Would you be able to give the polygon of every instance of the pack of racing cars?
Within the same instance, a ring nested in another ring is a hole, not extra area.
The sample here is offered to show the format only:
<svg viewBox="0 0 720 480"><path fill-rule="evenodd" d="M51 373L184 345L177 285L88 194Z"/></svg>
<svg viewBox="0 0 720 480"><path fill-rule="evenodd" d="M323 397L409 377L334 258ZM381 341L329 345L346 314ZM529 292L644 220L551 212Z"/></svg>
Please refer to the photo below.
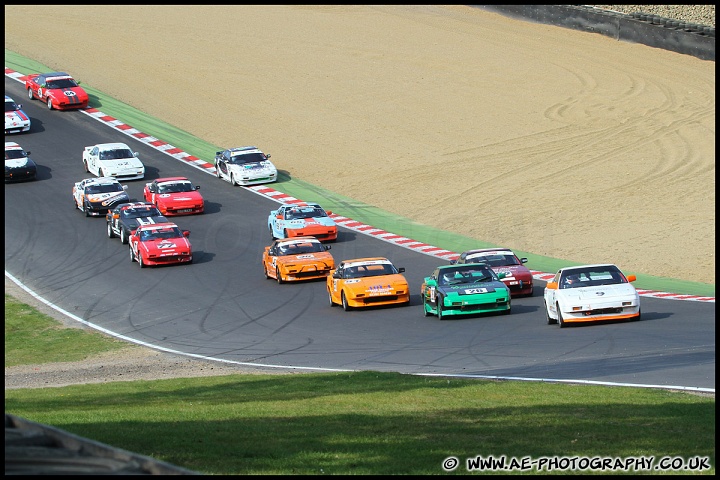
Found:
<svg viewBox="0 0 720 480"><path fill-rule="evenodd" d="M193 256L189 230L184 230L166 217L205 213L205 200L199 191L200 187L184 176L164 176L143 184L142 201L132 201L121 181L145 179L145 166L126 143L113 142L86 146L81 154L84 171L96 176L75 182L72 189L74 206L87 216L105 216L107 238L119 238L121 244L128 245L130 260L142 267L193 263ZM405 268L396 266L387 257L371 256L336 261L330 251L330 243L338 240L338 227L330 210L326 210L317 203L300 201L283 204L269 213L266 224L272 240L262 251L263 276L280 284L310 281L324 281L330 307L340 306L346 311L371 307L406 306L411 303L411 290L404 274ZM438 266L423 279L420 290L423 315L443 320L482 315L506 315L512 312L511 302L514 298L532 296L534 291L534 275L526 266L527 258L517 256L511 249L497 247L467 250L446 264ZM640 297L633 285L636 275L625 275L615 264L594 264L560 268L542 291L547 324L557 324L561 328L577 323L637 320L641 318ZM214 160L214 175L234 186L245 186L276 182L278 172L269 155L253 145L217 151ZM24 81L28 99L44 101L50 110L84 109L88 106L89 96L70 75L63 71L28 75ZM5 182L36 180L37 166L18 143L5 141ZM6 134L31 131L31 119L12 98L6 95Z"/></svg>

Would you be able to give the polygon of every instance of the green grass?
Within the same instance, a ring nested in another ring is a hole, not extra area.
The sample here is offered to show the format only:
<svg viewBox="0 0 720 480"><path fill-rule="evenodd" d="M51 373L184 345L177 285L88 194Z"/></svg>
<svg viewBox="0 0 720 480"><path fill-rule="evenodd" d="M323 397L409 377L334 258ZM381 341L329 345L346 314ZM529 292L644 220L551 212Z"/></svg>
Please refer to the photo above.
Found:
<svg viewBox="0 0 720 480"><path fill-rule="evenodd" d="M512 458L571 457L607 458L656 457L708 458L711 468L702 472L645 471L640 473L715 473L715 402L714 397L651 389L521 382L499 382L367 372L287 375L240 375L149 381L118 382L52 388L5 390L5 412L204 474L392 474L443 475L442 461L451 455L461 460L454 473L467 474L466 459L491 456ZM5 295L5 366L81 359L100 352L129 345L99 334L63 327L53 319ZM615 473L610 471L555 471L551 473Z"/></svg>
<svg viewBox="0 0 720 480"><path fill-rule="evenodd" d="M127 343L103 335L99 333L89 333L81 329L67 328L31 307L16 300L5 293L5 366L42 363L80 361L94 354L128 347Z"/></svg>

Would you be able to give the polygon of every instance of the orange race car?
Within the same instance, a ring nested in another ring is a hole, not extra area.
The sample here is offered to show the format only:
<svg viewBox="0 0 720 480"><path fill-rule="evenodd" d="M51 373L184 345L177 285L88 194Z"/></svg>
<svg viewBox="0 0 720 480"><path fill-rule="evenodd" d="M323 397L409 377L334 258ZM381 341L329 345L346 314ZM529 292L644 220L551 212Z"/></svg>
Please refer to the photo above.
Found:
<svg viewBox="0 0 720 480"><path fill-rule="evenodd" d="M408 282L402 274L405 270L404 268L396 268L387 258L379 257L372 257L347 260L342 261L337 268L330 273L326 282L330 305L340 304L345 311L355 307L363 307L398 304L409 305L410 297Z"/></svg>
<svg viewBox="0 0 720 480"><path fill-rule="evenodd" d="M305 236L285 239L277 239L264 249L262 260L265 279L274 278L279 283L294 281L324 278L335 268L334 258L328 251L331 246L322 244L316 237Z"/></svg>

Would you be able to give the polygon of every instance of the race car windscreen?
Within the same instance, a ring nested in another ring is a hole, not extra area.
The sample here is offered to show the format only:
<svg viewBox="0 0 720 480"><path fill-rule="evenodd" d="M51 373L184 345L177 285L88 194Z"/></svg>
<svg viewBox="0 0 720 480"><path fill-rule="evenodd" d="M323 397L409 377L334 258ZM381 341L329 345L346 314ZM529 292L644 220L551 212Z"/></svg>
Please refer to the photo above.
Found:
<svg viewBox="0 0 720 480"><path fill-rule="evenodd" d="M189 182L178 182L176 183L162 184L158 185L158 193L177 193L190 192L194 190L193 185Z"/></svg>
<svg viewBox="0 0 720 480"><path fill-rule="evenodd" d="M182 237L182 233L178 227L169 228L150 230L143 230L140 235L140 240L145 240L168 239Z"/></svg>
<svg viewBox="0 0 720 480"><path fill-rule="evenodd" d="M455 285L473 283L478 283L494 281L496 279L491 268L473 267L470 268L458 268L443 272L438 280L440 285Z"/></svg>
<svg viewBox="0 0 720 480"><path fill-rule="evenodd" d="M266 160L265 155L260 153L251 153L247 154L238 155L231 157L230 163L239 165L244 164L261 162Z"/></svg>
<svg viewBox="0 0 720 480"><path fill-rule="evenodd" d="M327 216L326 212L320 208L295 208L287 211L286 214L286 219L288 220L301 219L323 217Z"/></svg>
<svg viewBox="0 0 720 480"><path fill-rule="evenodd" d="M101 160L109 160L130 158L133 157L133 153L128 149L116 149L112 150L107 150L99 152L99 156Z"/></svg>
<svg viewBox="0 0 720 480"><path fill-rule="evenodd" d="M131 219L136 218L151 217L160 216L161 212L155 207L145 207L141 208L129 208L122 210L122 217Z"/></svg>
<svg viewBox="0 0 720 480"><path fill-rule="evenodd" d="M494 255L486 255L480 256L468 257L467 262L480 262L485 263L491 266L506 266L519 265L521 264L514 255L505 255L498 254Z"/></svg>
<svg viewBox="0 0 720 480"><path fill-rule="evenodd" d="M22 150L6 150L5 153L5 158L6 160L11 159L16 159L25 158L26 156L25 152Z"/></svg>
<svg viewBox="0 0 720 480"><path fill-rule="evenodd" d="M7 101L5 103L5 112L10 112L18 110L18 107L16 103L15 102Z"/></svg>
<svg viewBox="0 0 720 480"><path fill-rule="evenodd" d="M560 281L560 288L563 289L594 286L609 285L624 283L628 283L626 279L616 267L596 267L596 268L585 270L569 270L564 272Z"/></svg>
<svg viewBox="0 0 720 480"><path fill-rule="evenodd" d="M71 88L79 86L73 79L65 78L67 79L60 79L47 81L46 88L52 89Z"/></svg>
<svg viewBox="0 0 720 480"><path fill-rule="evenodd" d="M105 193L118 192L123 190L122 186L118 183L116 184L108 184L94 185L90 185L86 187L86 193L90 194Z"/></svg>

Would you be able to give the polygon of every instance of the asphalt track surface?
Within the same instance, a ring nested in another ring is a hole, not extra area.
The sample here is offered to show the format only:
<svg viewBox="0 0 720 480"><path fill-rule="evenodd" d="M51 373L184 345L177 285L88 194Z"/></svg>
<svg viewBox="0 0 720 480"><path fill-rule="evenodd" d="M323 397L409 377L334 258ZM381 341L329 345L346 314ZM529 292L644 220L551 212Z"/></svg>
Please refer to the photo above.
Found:
<svg viewBox="0 0 720 480"><path fill-rule="evenodd" d="M29 101L21 83L5 77L5 91L19 101L34 123L30 133L5 138L19 142L39 165L38 181L5 185L5 270L39 297L82 322L107 333L158 349L231 363L324 371L361 370L391 371L410 374L443 375L693 389L715 392L715 304L642 297L642 321L578 326L562 329L546 324L542 295L544 282L537 281L534 297L514 299L510 316L477 316L447 321L423 316L419 291L423 278L444 261L341 227L331 252L336 259L383 255L405 269L412 293L410 306L347 311L329 305L324 281L282 285L263 277L260 258L271 237L267 229L267 214L279 204L246 188L235 187L118 132L79 111L50 111L39 101ZM81 152L88 144L123 141L139 154L146 167L146 180L126 182L131 199L141 200L144 183L160 176L185 175L198 186L206 201L205 214L174 218L180 228L191 230L194 264L142 269L130 261L128 247L106 236L104 217L86 218L74 205L71 192L74 182L87 177L81 162Z"/></svg>

